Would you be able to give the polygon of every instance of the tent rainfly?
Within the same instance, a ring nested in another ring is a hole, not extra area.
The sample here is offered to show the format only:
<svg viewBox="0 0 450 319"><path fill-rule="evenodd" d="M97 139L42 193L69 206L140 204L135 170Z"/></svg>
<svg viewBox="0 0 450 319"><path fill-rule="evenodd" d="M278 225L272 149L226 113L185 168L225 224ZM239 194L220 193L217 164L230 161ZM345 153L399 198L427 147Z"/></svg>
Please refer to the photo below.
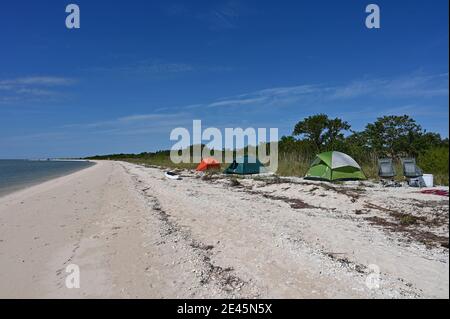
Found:
<svg viewBox="0 0 450 319"><path fill-rule="evenodd" d="M366 178L359 165L354 159L347 154L335 151L331 151L318 154L312 163L310 168L306 174L305 179L333 181L344 180L362 180Z"/></svg>
<svg viewBox="0 0 450 319"><path fill-rule="evenodd" d="M221 166L219 162L214 158L210 157L202 160L199 164L196 169L198 171L203 171L213 169L220 169Z"/></svg>

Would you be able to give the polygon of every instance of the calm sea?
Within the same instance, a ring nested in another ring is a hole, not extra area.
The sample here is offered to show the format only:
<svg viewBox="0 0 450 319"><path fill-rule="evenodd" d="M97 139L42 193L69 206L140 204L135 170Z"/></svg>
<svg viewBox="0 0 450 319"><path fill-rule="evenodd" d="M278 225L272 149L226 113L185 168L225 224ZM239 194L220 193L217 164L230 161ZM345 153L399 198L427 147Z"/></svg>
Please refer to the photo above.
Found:
<svg viewBox="0 0 450 319"><path fill-rule="evenodd" d="M84 161L43 161L21 160L0 160L0 196L7 194L26 187L41 183L48 180L71 173L76 171L93 165L93 163Z"/></svg>

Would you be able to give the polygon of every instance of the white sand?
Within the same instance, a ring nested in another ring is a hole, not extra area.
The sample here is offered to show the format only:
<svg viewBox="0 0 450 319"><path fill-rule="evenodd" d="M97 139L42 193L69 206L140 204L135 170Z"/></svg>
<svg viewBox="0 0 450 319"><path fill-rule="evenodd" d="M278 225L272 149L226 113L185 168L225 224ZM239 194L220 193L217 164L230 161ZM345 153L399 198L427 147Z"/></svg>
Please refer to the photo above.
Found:
<svg viewBox="0 0 450 319"><path fill-rule="evenodd" d="M448 238L448 198L418 193L414 188L389 189L364 185L340 185L330 189L327 184L306 182L296 179L269 184L265 181L241 180L242 187L232 187L227 179L202 180L197 174L185 172L181 181L167 180L161 170L117 162L99 162L95 166L0 198L0 297L61 298L109 297L130 298L223 298L241 297L310 298L449 298L449 263L448 248L441 247L437 238ZM368 219L374 216L394 224L395 212L405 213L421 218L418 223L393 231ZM68 289L65 285L67 264L78 264L81 272L81 289ZM371 271L370 265L376 265L381 271L379 289L369 289L365 282ZM423 233L439 237L431 237L428 247L422 243ZM315 207L304 208L304 203Z"/></svg>

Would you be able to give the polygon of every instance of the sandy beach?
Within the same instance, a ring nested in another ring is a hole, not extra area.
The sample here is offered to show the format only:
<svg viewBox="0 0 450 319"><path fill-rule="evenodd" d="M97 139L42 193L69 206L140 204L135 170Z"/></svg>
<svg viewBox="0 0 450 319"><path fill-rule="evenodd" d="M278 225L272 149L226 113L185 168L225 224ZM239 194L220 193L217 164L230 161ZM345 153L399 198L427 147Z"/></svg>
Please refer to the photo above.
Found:
<svg viewBox="0 0 450 319"><path fill-rule="evenodd" d="M449 261L448 246L449 202L448 197L419 193L415 188L384 188L374 183L362 182L339 184L305 181L299 178L265 178L243 179L233 182L221 175L209 177L188 171L181 171L182 180L167 180L162 169L121 162L98 161L96 165L5 196L0 198L0 298L449 298ZM65 284L66 267L72 263L80 266L80 289L68 289ZM375 274L377 279L375 286L367 283Z"/></svg>

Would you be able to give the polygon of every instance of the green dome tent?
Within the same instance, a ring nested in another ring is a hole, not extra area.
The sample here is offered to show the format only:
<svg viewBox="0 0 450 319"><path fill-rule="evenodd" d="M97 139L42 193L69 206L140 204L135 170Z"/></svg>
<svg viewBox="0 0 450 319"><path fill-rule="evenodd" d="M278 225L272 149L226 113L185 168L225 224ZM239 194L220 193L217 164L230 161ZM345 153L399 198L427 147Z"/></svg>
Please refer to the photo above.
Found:
<svg viewBox="0 0 450 319"><path fill-rule="evenodd" d="M259 174L265 172L265 168L257 158L250 156L246 156L242 157L238 157L224 172L226 174L237 174L241 175L254 174Z"/></svg>
<svg viewBox="0 0 450 319"><path fill-rule="evenodd" d="M348 155L344 153L334 151L322 153L317 155L310 168L306 174L305 179L334 181L341 180L362 180L366 178L359 165L355 160Z"/></svg>

